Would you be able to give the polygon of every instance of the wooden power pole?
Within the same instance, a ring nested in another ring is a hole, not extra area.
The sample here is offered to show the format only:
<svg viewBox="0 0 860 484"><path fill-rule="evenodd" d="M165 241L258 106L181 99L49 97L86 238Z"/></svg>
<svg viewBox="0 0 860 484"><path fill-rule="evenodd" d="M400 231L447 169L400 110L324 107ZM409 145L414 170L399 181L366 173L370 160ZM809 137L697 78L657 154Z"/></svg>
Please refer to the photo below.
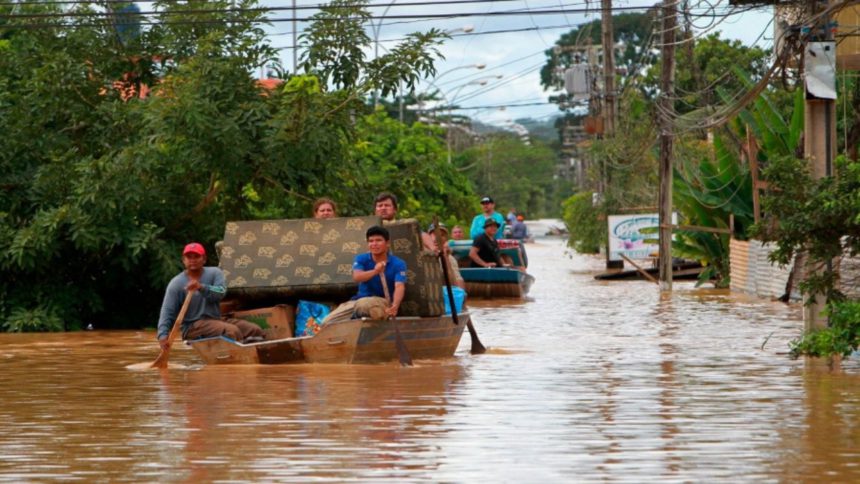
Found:
<svg viewBox="0 0 860 484"><path fill-rule="evenodd" d="M601 0L601 17L603 80L603 91L601 111L603 122L603 138L612 138L615 132L616 110L615 75L614 48L614 32L612 14L612 0ZM606 269L620 269L624 268L624 261L611 261L611 248L609 244L610 237L607 232L606 245ZM601 184L603 188L602 192L606 193L609 189L608 185L611 181L609 178L608 159L601 160L603 168L601 172Z"/></svg>
<svg viewBox="0 0 860 484"><path fill-rule="evenodd" d="M677 0L663 0L662 39L662 68L660 104L660 153L659 176L660 183L659 198L659 275L660 287L662 291L672 291L672 255L671 251L672 233L672 204L673 156L674 88L675 54L676 8Z"/></svg>
<svg viewBox="0 0 860 484"><path fill-rule="evenodd" d="M603 57L604 91L603 116L604 120L604 137L614 136L616 113L615 76L614 47L614 33L612 15L612 7L611 0L601 0L601 20Z"/></svg>
<svg viewBox="0 0 860 484"><path fill-rule="evenodd" d="M297 21L296 0L292 0L292 43L293 51L292 55L293 65L293 75L298 75L297 54L298 49L297 42Z"/></svg>
<svg viewBox="0 0 860 484"><path fill-rule="evenodd" d="M814 98L807 95L804 108L804 155L810 162L810 167L813 178L833 177L833 162L836 149L836 128L835 99ZM823 313L827 302L823 294L807 294L804 306L804 328L806 332L827 327L827 320ZM809 42L832 42L833 38L829 15L825 16L812 28L812 32L804 44L804 57L812 55ZM809 274L820 273L832 269L832 261L815 261L809 258L806 269ZM809 5L809 16L818 14L824 5L813 0ZM831 45L835 48L835 43Z"/></svg>

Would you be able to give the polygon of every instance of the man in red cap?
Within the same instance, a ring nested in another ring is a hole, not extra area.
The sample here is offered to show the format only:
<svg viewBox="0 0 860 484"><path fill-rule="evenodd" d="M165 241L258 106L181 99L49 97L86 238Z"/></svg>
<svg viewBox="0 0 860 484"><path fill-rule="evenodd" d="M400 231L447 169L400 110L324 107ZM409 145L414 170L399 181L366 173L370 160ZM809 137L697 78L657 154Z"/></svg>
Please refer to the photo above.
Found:
<svg viewBox="0 0 860 484"><path fill-rule="evenodd" d="M168 335L188 292L194 292L182 324L183 339L194 339L224 335L237 341L249 342L262 340L264 333L260 327L247 321L236 319L222 320L220 310L220 302L226 294L225 277L218 267L205 267L206 251L200 243L192 242L185 246L182 257L185 270L173 278L167 286L160 314L157 335L160 346L164 349L169 347Z"/></svg>

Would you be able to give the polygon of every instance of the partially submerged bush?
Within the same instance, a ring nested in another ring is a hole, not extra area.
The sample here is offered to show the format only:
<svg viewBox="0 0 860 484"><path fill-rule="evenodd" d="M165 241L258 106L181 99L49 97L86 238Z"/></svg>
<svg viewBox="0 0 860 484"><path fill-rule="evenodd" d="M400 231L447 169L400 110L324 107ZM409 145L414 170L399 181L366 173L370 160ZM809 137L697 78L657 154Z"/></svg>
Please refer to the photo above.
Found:
<svg viewBox="0 0 860 484"><path fill-rule="evenodd" d="M824 357L836 355L847 356L857 350L860 343L860 301L841 301L831 303L828 307L827 311L829 319L829 324L827 328L810 332L795 340L790 343L790 348L792 357L807 356Z"/></svg>

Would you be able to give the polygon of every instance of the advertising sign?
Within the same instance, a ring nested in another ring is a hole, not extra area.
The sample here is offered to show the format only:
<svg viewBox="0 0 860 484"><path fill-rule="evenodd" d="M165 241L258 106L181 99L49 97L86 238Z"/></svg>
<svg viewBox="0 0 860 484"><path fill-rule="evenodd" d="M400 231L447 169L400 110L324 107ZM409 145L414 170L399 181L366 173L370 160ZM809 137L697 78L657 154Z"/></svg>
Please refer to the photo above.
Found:
<svg viewBox="0 0 860 484"><path fill-rule="evenodd" d="M658 254L659 248L657 243L646 243L646 239L655 241L658 237L659 219L659 214L632 214L630 215L610 215L608 219L610 260L621 261L621 253L631 259L642 259ZM673 224L676 223L677 215L673 214ZM643 234L642 230L647 228L653 229Z"/></svg>

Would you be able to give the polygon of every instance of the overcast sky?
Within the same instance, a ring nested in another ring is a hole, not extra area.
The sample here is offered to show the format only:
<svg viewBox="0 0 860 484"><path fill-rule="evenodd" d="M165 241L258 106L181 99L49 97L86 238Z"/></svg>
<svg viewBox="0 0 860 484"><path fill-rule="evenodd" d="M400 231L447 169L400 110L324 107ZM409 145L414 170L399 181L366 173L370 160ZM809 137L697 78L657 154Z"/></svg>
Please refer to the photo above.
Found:
<svg viewBox="0 0 860 484"><path fill-rule="evenodd" d="M391 46L406 33L434 28L452 31L452 37L441 50L446 59L438 63L438 74L435 79L428 79L418 88L419 92L433 90L434 84L451 103L466 107L487 107L483 109L463 110L463 114L490 124L503 125L509 120L526 117L547 119L559 112L553 104L511 107L502 110L494 106L517 104L545 103L551 93L541 90L539 72L546 59L544 51L552 46L561 35L577 25L599 18L599 2L546 0L477 1L473 3L422 5L409 5L410 3L434 1L441 3L452 0L371 0L373 16L385 16L379 27L380 52ZM725 37L738 39L748 45L755 43L770 48L772 35L772 9L766 8L725 15L733 11L726 0L710 3L691 1L693 11L701 14L694 22L701 34L717 29ZM283 64L289 70L292 65L292 21L277 21L268 29L273 46L281 48ZM613 8L625 9L653 5L654 2L634 0L625 1L613 0ZM475 16L438 19L397 19L397 15L444 15L471 14ZM487 13L542 11L550 10L556 13L489 17ZM261 0L264 6L291 7L291 0ZM276 19L292 19L291 10L279 10L270 15ZM309 18L316 10L298 10L297 18ZM319 1L297 0L298 7L319 5ZM471 67L477 64L486 64L482 70ZM299 21L298 32L308 24ZM465 35L461 29L474 29Z"/></svg>

